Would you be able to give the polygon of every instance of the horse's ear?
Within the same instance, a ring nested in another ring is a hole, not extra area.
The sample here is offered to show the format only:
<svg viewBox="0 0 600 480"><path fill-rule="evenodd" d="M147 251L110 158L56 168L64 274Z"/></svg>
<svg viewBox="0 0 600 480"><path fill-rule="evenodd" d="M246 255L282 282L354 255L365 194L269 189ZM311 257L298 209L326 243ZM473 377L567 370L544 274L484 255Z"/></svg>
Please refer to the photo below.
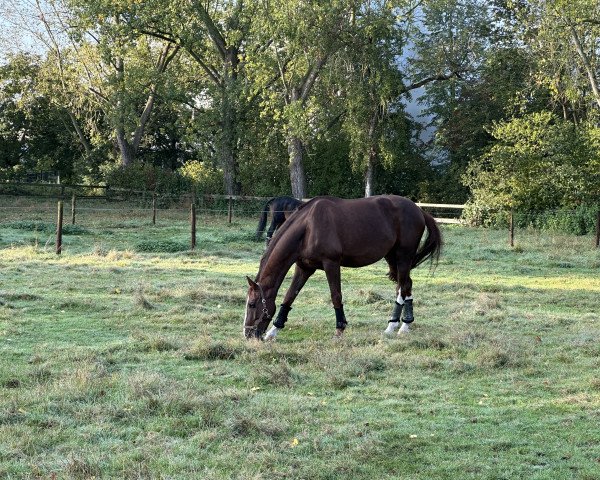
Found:
<svg viewBox="0 0 600 480"><path fill-rule="evenodd" d="M246 276L246 278L250 287L254 289L256 289L258 288L258 284L252 280L249 276Z"/></svg>

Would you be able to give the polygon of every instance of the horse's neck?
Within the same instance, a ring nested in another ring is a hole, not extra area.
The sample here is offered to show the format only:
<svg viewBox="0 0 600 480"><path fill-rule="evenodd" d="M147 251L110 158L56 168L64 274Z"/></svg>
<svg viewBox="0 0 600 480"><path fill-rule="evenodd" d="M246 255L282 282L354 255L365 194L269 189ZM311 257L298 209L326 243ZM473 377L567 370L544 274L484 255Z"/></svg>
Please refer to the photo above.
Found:
<svg viewBox="0 0 600 480"><path fill-rule="evenodd" d="M259 274L258 281L265 291L265 295L269 297L276 297L279 289L285 278L288 271L295 262L297 258L297 248L274 248L271 252Z"/></svg>

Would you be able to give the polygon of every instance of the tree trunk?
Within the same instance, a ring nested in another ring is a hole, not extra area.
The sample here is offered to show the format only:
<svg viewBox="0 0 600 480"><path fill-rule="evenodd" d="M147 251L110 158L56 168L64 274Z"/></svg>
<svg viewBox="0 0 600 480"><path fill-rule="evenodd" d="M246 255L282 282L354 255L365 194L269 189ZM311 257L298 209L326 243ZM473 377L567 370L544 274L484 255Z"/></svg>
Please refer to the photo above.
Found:
<svg viewBox="0 0 600 480"><path fill-rule="evenodd" d="M241 190L241 185L239 181L239 170L237 154L237 141L238 137L237 132L238 116L234 102L236 89L238 62L238 49L235 47L230 47L227 52L225 65L224 84L222 88L221 111L221 119L222 129L220 142L221 146L221 163L223 167L225 188L227 195L238 195Z"/></svg>
<svg viewBox="0 0 600 480"><path fill-rule="evenodd" d="M291 135L288 139L289 167L290 171L290 177L292 192L293 196L298 199L302 199L307 197L306 185L306 181L303 162L303 148L302 141L297 136Z"/></svg>
<svg viewBox="0 0 600 480"><path fill-rule="evenodd" d="M373 195L374 185L374 171L377 160L377 144L376 133L382 108L378 106L371 116L368 133L369 147L367 166L365 177L365 197L369 197Z"/></svg>
<svg viewBox="0 0 600 480"><path fill-rule="evenodd" d="M121 158L121 163L123 167L127 167L133 163L134 157L131 146L127 140L125 132L123 128L118 128L116 131L116 136L117 144Z"/></svg>
<svg viewBox="0 0 600 480"><path fill-rule="evenodd" d="M142 113L139 120L138 125L133 135L132 145L131 148L134 154L137 155L139 148L140 143L143 137L146 125L148 123L155 101L155 96L154 87L151 88L153 89L149 95L146 104Z"/></svg>
<svg viewBox="0 0 600 480"><path fill-rule="evenodd" d="M377 154L374 146L371 146L368 160L367 169L365 175L365 197L369 197L373 195L374 179L374 170L376 159Z"/></svg>
<svg viewBox="0 0 600 480"><path fill-rule="evenodd" d="M569 25L570 33L578 54L582 62L588 78L596 103L600 108L600 89L596 75L596 74L588 56L584 51L581 41L576 29L573 25Z"/></svg>
<svg viewBox="0 0 600 480"><path fill-rule="evenodd" d="M80 127L78 122L73 113L68 109L68 114L72 124L74 128L78 139L80 143L83 147L86 155L88 158L92 152L92 148L89 141L88 141Z"/></svg>

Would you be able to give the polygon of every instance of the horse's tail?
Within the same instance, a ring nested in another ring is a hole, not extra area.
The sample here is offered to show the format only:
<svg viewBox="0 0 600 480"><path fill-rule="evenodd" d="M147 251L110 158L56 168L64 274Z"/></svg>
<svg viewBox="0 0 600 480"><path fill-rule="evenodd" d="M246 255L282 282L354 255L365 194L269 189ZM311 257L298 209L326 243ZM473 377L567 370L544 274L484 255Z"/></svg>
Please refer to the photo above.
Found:
<svg viewBox="0 0 600 480"><path fill-rule="evenodd" d="M437 265L441 251L443 241L441 231L435 219L429 214L423 211L425 222L427 229L427 235L423 243L417 252L413 261L412 269L416 267L431 257L433 263Z"/></svg>
<svg viewBox="0 0 600 480"><path fill-rule="evenodd" d="M270 198L265 204L261 215L259 221L256 233L256 235L257 241L261 236L265 229L267 221L267 218L271 202L276 198Z"/></svg>

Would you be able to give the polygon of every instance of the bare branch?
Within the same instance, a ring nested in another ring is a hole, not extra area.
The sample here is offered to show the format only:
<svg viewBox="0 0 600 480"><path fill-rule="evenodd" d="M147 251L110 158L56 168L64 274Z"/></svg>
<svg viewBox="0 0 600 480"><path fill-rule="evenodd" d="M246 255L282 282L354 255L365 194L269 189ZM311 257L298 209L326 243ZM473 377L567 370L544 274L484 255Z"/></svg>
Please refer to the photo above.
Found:
<svg viewBox="0 0 600 480"><path fill-rule="evenodd" d="M322 57L310 68L305 77L301 85L300 98L302 102L306 101L314 84L316 81L320 72L326 63L328 59L328 55L327 54Z"/></svg>

